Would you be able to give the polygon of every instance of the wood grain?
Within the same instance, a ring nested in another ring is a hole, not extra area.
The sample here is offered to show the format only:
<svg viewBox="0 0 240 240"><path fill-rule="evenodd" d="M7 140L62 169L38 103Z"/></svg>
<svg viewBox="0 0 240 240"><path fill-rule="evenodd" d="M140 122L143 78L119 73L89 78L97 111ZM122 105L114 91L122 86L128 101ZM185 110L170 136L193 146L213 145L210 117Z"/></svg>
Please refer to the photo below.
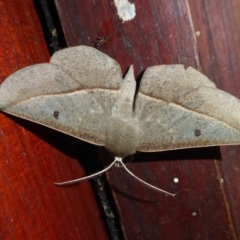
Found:
<svg viewBox="0 0 240 240"><path fill-rule="evenodd" d="M85 174L77 160L83 158L84 146L74 139L29 122L18 119L1 113L0 118L0 189L1 203L0 226L0 239L108 239L94 195L89 182L74 187L60 188L53 185L53 181L62 181ZM0 51L0 77L1 81L16 70L35 63L46 62L50 59L39 20L32 0L23 1L15 0L13 1L1 1L0 6L1 12L0 31L1 35L0 42L1 46ZM79 155L78 148L82 150Z"/></svg>

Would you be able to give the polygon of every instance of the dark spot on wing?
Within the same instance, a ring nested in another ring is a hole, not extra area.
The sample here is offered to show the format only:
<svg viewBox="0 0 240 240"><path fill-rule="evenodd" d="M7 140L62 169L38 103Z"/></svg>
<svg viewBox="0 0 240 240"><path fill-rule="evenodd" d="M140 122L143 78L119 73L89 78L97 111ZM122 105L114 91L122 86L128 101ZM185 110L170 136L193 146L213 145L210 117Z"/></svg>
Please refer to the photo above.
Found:
<svg viewBox="0 0 240 240"><path fill-rule="evenodd" d="M53 115L54 117L54 118L58 119L59 117L59 111L54 111Z"/></svg>
<svg viewBox="0 0 240 240"><path fill-rule="evenodd" d="M201 135L201 131L199 129L195 129L195 133L194 131L196 137L199 137Z"/></svg>

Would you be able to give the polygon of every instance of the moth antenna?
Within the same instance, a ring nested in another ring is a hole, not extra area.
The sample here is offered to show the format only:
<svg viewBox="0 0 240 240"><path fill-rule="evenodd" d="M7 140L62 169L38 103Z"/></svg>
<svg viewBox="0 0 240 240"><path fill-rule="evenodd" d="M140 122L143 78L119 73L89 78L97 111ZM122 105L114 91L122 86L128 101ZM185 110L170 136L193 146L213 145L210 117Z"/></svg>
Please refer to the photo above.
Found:
<svg viewBox="0 0 240 240"><path fill-rule="evenodd" d="M83 181L84 181L95 178L96 177L99 175L100 175L110 169L118 160L116 157L115 160L107 167L101 171L98 172L88 176L81 178L73 180L57 183L53 182L55 185L61 186L74 184L79 183Z"/></svg>
<svg viewBox="0 0 240 240"><path fill-rule="evenodd" d="M160 192L164 193L168 195L170 195L174 197L177 194L173 194L169 192L165 191L150 184L144 181L131 172L125 165L122 161L122 159L117 159L114 161L118 160L117 161L121 163L121 164L128 173L143 184L150 188L151 188Z"/></svg>
<svg viewBox="0 0 240 240"><path fill-rule="evenodd" d="M173 194L156 187L146 182L139 178L128 169L122 161L122 158L116 157L115 156L115 160L107 167L101 171L98 172L93 174L92 175L77 179L63 182L57 183L54 182L55 185L61 186L74 184L79 183L83 181L84 181L95 178L97 176L105 172L111 168L114 164L115 164L118 168L120 164L131 176L132 176L143 184L147 186L148 187L160 192L164 193L168 195L170 195L174 197L177 194Z"/></svg>

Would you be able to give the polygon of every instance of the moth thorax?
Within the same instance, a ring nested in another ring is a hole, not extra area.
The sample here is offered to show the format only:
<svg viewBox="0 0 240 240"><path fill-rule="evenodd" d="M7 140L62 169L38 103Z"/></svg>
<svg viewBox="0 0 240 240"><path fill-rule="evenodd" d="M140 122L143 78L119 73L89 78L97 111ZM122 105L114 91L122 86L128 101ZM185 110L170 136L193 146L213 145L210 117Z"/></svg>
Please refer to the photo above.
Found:
<svg viewBox="0 0 240 240"><path fill-rule="evenodd" d="M136 150L138 142L138 124L131 118L124 120L122 120L116 117L113 117L110 121L110 122L106 130L106 146L105 144L106 149L110 152L115 156L120 157L124 157L136 153Z"/></svg>

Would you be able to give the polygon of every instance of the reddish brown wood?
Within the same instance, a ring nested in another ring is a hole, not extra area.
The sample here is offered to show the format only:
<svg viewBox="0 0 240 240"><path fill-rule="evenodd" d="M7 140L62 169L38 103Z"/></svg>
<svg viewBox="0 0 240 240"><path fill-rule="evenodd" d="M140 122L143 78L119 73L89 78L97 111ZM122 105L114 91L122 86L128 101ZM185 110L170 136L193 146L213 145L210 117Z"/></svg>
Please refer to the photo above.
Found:
<svg viewBox="0 0 240 240"><path fill-rule="evenodd" d="M108 239L94 195L89 182L77 186L65 188L60 188L53 185L53 181L62 181L84 175L84 171L76 160L78 156L76 147L81 147L77 142L70 138L41 126L0 113L0 120L0 193L1 202L0 221L0 239ZM1 12L0 19L0 63L0 77L1 81L16 70L35 63L49 61L49 55L33 2L29 0L22 1L16 0L12 1L0 1ZM18 83L21 84L21 78Z"/></svg>
<svg viewBox="0 0 240 240"><path fill-rule="evenodd" d="M224 89L236 95L240 83L238 79L239 73L239 36L238 32L240 4L235 0L189 1L161 0L143 1L135 1L137 15L133 20L124 23L118 18L116 9L112 1L74 1L58 0L56 4L68 45L73 46L81 44L91 45L97 36L112 35L112 41L101 46L100 50L114 58L120 63L124 74L130 64L134 64L136 77L144 69L151 65L162 64L183 63L187 66L191 65L202 70L208 76ZM145 188L133 179L121 169L114 169L108 172L108 176L120 214L122 226L126 239L239 239L239 206L240 198L238 189L239 183L239 166L238 147L227 147L223 152L223 161L211 159L191 160L191 152L179 151L179 159L187 158L189 160L168 160L174 153L170 152L159 154L142 154L141 161L128 166L138 176L152 184L172 192L179 192L175 198L168 197ZM195 31L200 31L200 36L196 39ZM172 182L175 177L179 178L179 183ZM107 158L108 154L104 154L102 158ZM202 148L200 152L209 151ZM222 184L222 179L227 182Z"/></svg>

